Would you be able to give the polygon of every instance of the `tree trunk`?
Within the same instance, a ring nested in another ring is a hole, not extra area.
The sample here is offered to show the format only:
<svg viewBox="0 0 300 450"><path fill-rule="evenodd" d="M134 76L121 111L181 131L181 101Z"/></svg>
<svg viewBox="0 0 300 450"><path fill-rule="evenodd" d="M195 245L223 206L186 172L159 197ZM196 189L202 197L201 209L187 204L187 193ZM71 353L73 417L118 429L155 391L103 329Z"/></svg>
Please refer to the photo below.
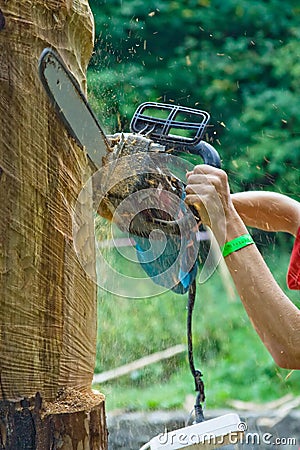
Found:
<svg viewBox="0 0 300 450"><path fill-rule="evenodd" d="M106 449L107 437L103 396L92 394L91 387L95 360L96 338L96 287L78 261L73 245L71 213L81 188L91 174L84 154L68 135L52 108L39 80L37 66L40 53L46 47L52 47L59 52L83 88L86 87L86 70L93 46L93 20L87 0L0 0L0 223L0 402L0 449L77 449ZM90 266L94 264L93 230L88 225L84 231L88 242L86 258Z"/></svg>

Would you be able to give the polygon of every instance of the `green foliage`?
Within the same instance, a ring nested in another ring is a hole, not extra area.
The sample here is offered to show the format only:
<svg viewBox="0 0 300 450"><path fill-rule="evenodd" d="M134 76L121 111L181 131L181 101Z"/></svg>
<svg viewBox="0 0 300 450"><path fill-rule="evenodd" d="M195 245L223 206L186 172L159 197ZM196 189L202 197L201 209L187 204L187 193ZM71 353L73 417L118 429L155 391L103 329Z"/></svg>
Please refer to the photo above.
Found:
<svg viewBox="0 0 300 450"><path fill-rule="evenodd" d="M137 105L144 101L155 101L172 102L188 106L194 106L210 111L212 118L206 136L216 147L222 156L224 168L229 171L233 190L269 188L298 197L299 164L300 160L299 142L300 78L299 39L300 9L294 0L285 1L213 0L141 1L89 0L95 17L96 31L95 51L89 69L89 88L93 103L102 114L102 119L109 131L128 130L130 119Z"/></svg>

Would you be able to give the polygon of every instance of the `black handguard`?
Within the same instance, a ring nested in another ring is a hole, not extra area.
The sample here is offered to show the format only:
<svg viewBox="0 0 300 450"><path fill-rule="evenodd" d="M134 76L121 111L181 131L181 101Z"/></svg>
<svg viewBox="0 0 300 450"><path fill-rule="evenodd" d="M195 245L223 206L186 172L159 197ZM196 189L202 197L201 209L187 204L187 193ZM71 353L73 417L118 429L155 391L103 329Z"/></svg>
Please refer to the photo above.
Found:
<svg viewBox="0 0 300 450"><path fill-rule="evenodd" d="M145 102L138 107L131 121L130 127L132 132L144 135L151 139L155 142L164 146L166 150L175 155L185 152L201 157L204 163L218 168L221 167L221 162L220 157L216 149L208 143L202 140L203 135L210 119L210 114L204 111L175 105L151 102Z"/></svg>

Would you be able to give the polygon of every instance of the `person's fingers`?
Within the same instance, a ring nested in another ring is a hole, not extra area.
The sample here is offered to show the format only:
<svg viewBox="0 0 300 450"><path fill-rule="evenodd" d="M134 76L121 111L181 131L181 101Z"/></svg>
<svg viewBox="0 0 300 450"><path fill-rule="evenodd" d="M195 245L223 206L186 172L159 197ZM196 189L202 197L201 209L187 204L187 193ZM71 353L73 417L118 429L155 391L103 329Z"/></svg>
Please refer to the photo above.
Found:
<svg viewBox="0 0 300 450"><path fill-rule="evenodd" d="M187 171L186 175L187 177L191 175L192 174L201 173L205 174L208 173L212 173L212 171L213 167L209 165L203 164L199 165L194 166L193 170L189 171Z"/></svg>
<svg viewBox="0 0 300 450"><path fill-rule="evenodd" d="M204 164L199 164L201 165L196 165L193 169L193 173L195 174L199 173L206 174L210 174L219 175L223 173L225 174L225 172L221 169L214 167L210 165Z"/></svg>
<svg viewBox="0 0 300 450"><path fill-rule="evenodd" d="M199 165L195 166L193 171L189 172L186 174L187 180L187 184L190 184L190 180L193 182L197 182L197 178L193 178L197 175L204 177L208 177L206 178L198 179L203 182L205 181L207 182L211 182L218 186L222 185L227 185L228 183L228 177L225 171L222 170L208 165Z"/></svg>
<svg viewBox="0 0 300 450"><path fill-rule="evenodd" d="M185 188L186 193L191 193L195 192L195 188L199 193L199 188L201 188L203 186L207 185L207 180L203 179L201 176L197 175L193 175L188 178L186 187Z"/></svg>
<svg viewBox="0 0 300 450"><path fill-rule="evenodd" d="M201 193L201 189L205 189L209 192L215 191L220 193L227 192L227 184L225 180L223 180L218 176L212 175L197 174L193 175L190 175L187 180L187 184L185 189L187 193L196 191Z"/></svg>

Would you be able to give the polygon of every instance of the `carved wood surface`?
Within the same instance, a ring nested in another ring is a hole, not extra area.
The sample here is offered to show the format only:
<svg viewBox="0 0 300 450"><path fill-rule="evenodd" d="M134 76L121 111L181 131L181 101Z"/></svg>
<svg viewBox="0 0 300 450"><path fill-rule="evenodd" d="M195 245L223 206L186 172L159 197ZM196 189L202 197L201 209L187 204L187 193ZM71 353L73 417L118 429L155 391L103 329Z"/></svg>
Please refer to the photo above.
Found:
<svg viewBox="0 0 300 450"><path fill-rule="evenodd" d="M39 80L37 66L40 53L46 47L52 47L60 53L84 89L86 84L86 70L93 46L93 18L87 0L0 0L0 255L0 399L16 401L26 397L33 398L38 391L46 402L54 400L60 388L70 387L83 391L90 389L95 362L96 318L96 287L79 263L73 245L71 214L77 197L90 172L85 155L69 137L52 108ZM93 264L94 250L92 244L87 248L89 264ZM85 232L87 241L92 230L88 226Z"/></svg>

